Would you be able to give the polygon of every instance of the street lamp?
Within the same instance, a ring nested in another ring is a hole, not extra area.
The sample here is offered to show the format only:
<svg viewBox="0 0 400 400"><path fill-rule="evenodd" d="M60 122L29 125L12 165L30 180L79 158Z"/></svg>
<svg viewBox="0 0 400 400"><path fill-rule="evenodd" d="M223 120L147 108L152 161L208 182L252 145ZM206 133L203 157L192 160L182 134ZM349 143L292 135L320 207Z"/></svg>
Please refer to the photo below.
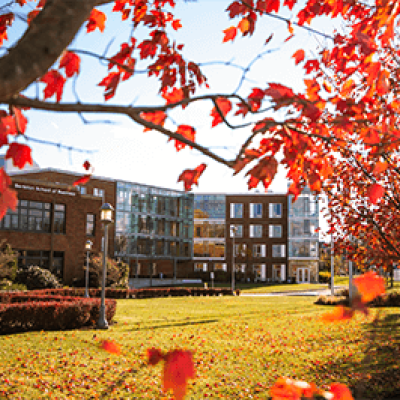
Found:
<svg viewBox="0 0 400 400"><path fill-rule="evenodd" d="M98 322L97 327L101 329L108 329L108 325L105 314L105 288L106 284L107 264L107 258L108 236L108 227L113 221L113 214L114 208L108 203L104 203L100 209L100 219L104 226L104 238L103 261L102 288L101 295L101 302Z"/></svg>
<svg viewBox="0 0 400 400"><path fill-rule="evenodd" d="M85 246L85 248L87 252L86 268L85 287L85 293L84 297L87 298L91 297L89 295L88 285L89 283L89 256L91 248L93 243L89 240L87 240Z"/></svg>
<svg viewBox="0 0 400 400"><path fill-rule="evenodd" d="M236 233L238 228L236 226L232 225L231 227L232 239L233 244L232 247L232 263L231 280L231 284L232 292L234 292L235 288L235 239Z"/></svg>

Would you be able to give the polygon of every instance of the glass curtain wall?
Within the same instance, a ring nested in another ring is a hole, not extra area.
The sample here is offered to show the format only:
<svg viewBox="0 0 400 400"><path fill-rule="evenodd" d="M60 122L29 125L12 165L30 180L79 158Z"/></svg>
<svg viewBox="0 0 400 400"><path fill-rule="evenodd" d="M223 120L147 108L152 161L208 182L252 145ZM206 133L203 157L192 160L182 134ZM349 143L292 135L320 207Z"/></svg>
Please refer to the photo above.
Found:
<svg viewBox="0 0 400 400"><path fill-rule="evenodd" d="M225 259L225 195L209 194L200 194L194 196L194 258L200 259L201 258L220 260Z"/></svg>
<svg viewBox="0 0 400 400"><path fill-rule="evenodd" d="M289 196L289 257L302 258L318 258L318 242L319 234L315 231L319 226L319 217L318 200L307 187L293 204L292 201L292 196Z"/></svg>
<svg viewBox="0 0 400 400"><path fill-rule="evenodd" d="M117 189L115 256L137 258L173 258L182 259L191 258L192 254L193 222L193 194L132 183L126 182L117 182Z"/></svg>

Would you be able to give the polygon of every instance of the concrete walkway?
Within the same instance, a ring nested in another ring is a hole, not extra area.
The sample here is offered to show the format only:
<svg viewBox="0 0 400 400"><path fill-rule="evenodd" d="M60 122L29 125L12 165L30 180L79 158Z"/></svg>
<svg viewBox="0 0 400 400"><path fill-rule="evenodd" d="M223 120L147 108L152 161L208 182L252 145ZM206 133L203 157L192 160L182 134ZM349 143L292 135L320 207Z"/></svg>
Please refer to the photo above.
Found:
<svg viewBox="0 0 400 400"><path fill-rule="evenodd" d="M328 289L314 289L316 290L292 291L281 292L263 293L245 293L241 292L239 296L250 297L263 297L286 296L311 296L330 295L332 290ZM346 287L335 287L335 290L341 289Z"/></svg>

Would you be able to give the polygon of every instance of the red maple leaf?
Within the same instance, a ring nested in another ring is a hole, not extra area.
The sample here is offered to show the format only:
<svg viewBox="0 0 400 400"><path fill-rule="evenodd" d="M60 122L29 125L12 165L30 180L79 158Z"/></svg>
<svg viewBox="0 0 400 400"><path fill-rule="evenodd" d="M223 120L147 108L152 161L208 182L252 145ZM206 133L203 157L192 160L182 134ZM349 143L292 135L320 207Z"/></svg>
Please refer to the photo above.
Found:
<svg viewBox="0 0 400 400"><path fill-rule="evenodd" d="M380 198L382 198L385 192L385 191L384 187L379 184L375 183L368 187L367 192L367 198L368 196L372 204L376 204Z"/></svg>
<svg viewBox="0 0 400 400"><path fill-rule="evenodd" d="M177 20L173 20L172 24L172 28L175 30L177 30L181 28L182 26L182 25L179 19L175 19Z"/></svg>
<svg viewBox="0 0 400 400"><path fill-rule="evenodd" d="M57 70L51 69L39 80L47 84L44 90L44 98L46 99L52 97L55 93L58 103L62 97L64 84L66 80Z"/></svg>
<svg viewBox="0 0 400 400"><path fill-rule="evenodd" d="M80 57L76 54L70 51L66 51L62 57L60 61L59 67L61 68L65 68L65 72L67 77L71 77L75 74L79 74L80 66L80 61L81 61Z"/></svg>
<svg viewBox="0 0 400 400"><path fill-rule="evenodd" d="M277 160L273 157L266 157L261 159L256 166L246 173L246 176L250 174L250 178L248 182L248 187L249 189L257 187L261 180L266 190L268 188L277 172L278 164Z"/></svg>
<svg viewBox="0 0 400 400"><path fill-rule="evenodd" d="M22 169L27 163L33 165L33 161L31 155L31 148L26 145L14 142L10 144L10 145L6 153L5 158L7 159L11 158L13 161L13 165L19 167L17 168Z"/></svg>
<svg viewBox="0 0 400 400"><path fill-rule="evenodd" d="M195 372L192 354L190 351L179 350L175 350L164 355L165 364L164 362L163 381L163 389L165 392L172 388L176 400L183 400L186 393L188 379L195 378Z"/></svg>
<svg viewBox="0 0 400 400"><path fill-rule="evenodd" d="M11 183L11 179L10 178L7 174L4 169L4 167L3 167L1 168L0 169L0 193L2 193L9 187Z"/></svg>
<svg viewBox="0 0 400 400"><path fill-rule="evenodd" d="M363 303L367 303L371 301L377 297L385 293L385 283L383 277L379 276L374 271L370 271L354 279L354 284L361 296L361 300Z"/></svg>
<svg viewBox="0 0 400 400"><path fill-rule="evenodd" d="M223 41L223 43L228 41L232 41L235 39L237 31L237 28L233 26L231 26L223 31L225 35Z"/></svg>
<svg viewBox="0 0 400 400"><path fill-rule="evenodd" d="M156 349L153 347L152 349L148 349L147 351L148 363L151 365L155 365L159 362L164 359L164 356L162 352L158 349Z"/></svg>
<svg viewBox="0 0 400 400"><path fill-rule="evenodd" d="M157 111L155 112L144 112L140 114L140 117L149 122L154 123L152 124L163 126L167 115L165 112L161 111ZM145 127L144 132L149 131L153 128Z"/></svg>
<svg viewBox="0 0 400 400"><path fill-rule="evenodd" d="M304 60L305 56L305 51L302 49L298 49L292 56L293 59L294 57L295 63L296 65L300 63L300 62Z"/></svg>
<svg viewBox="0 0 400 400"><path fill-rule="evenodd" d="M7 26L11 26L14 20L14 14L12 13L8 13L6 14L0 15L0 47L3 43L3 41L8 39L7 32Z"/></svg>
<svg viewBox="0 0 400 400"><path fill-rule="evenodd" d="M207 165L203 163L198 166L194 169L192 170L188 169L182 172L178 179L178 182L182 181L183 183L184 181L184 187L186 191L192 190L191 189L192 185L194 184L198 185L198 180L201 175L205 169Z"/></svg>
<svg viewBox="0 0 400 400"><path fill-rule="evenodd" d="M16 123L15 125L16 129L15 134L18 131L23 134L26 130L28 120L27 119L22 113L21 110L15 107L13 107L13 111L14 117Z"/></svg>
<svg viewBox="0 0 400 400"><path fill-rule="evenodd" d="M353 309L346 307L340 306L336 306L332 312L329 312L322 315L321 320L324 322L339 322L351 319L353 317L354 311Z"/></svg>
<svg viewBox="0 0 400 400"><path fill-rule="evenodd" d="M270 390L270 394L273 400L281 400L285 399L290 400L301 400L302 391L299 387L295 385L293 380L284 377L280 377L275 383L273 387Z"/></svg>
<svg viewBox="0 0 400 400"><path fill-rule="evenodd" d="M83 167L86 169L84 170L89 170L91 166L90 162L86 160L83 165Z"/></svg>
<svg viewBox="0 0 400 400"><path fill-rule="evenodd" d="M88 33L95 30L97 28L102 32L104 31L105 27L106 16L103 12L96 9L93 9L88 19L88 22L86 26L87 30Z"/></svg>
<svg viewBox="0 0 400 400"><path fill-rule="evenodd" d="M83 176L74 182L73 181L73 186L84 185L91 179L91 174L88 174Z"/></svg>
<svg viewBox="0 0 400 400"><path fill-rule="evenodd" d="M177 133L190 140L194 142L195 141L195 137L196 131L192 126L186 125L179 125L177 129ZM179 151L187 146L186 145L186 144L182 142L177 139L174 139L175 141L175 147L177 151ZM170 137L169 141L173 139Z"/></svg>
<svg viewBox="0 0 400 400"><path fill-rule="evenodd" d="M353 400L353 397L349 389L348 389L346 385L338 383L332 383L330 387L330 391L333 395L333 398L330 400Z"/></svg>
<svg viewBox="0 0 400 400"><path fill-rule="evenodd" d="M168 92L168 88L164 88L162 91L162 97L166 100L166 104L169 104L178 102L184 99L184 94L183 90L179 88L179 89L174 87L170 92ZM186 105L182 105L182 109L186 107Z"/></svg>
<svg viewBox="0 0 400 400"><path fill-rule="evenodd" d="M0 220L2 219L7 212L8 209L11 209L15 211L18 203L17 192L12 189L8 188L4 190L0 196Z"/></svg>
<svg viewBox="0 0 400 400"><path fill-rule="evenodd" d="M111 72L97 85L100 86L104 86L105 88L105 92L104 94L105 100L108 100L114 96L121 77L121 73L119 72Z"/></svg>
<svg viewBox="0 0 400 400"><path fill-rule="evenodd" d="M120 345L113 341L107 340L103 340L100 344L100 348L104 349L105 350L110 353L118 355L122 354L121 353L121 349Z"/></svg>
<svg viewBox="0 0 400 400"><path fill-rule="evenodd" d="M269 88L265 90L265 94L269 96L275 100L275 101L280 100L284 98L292 97L294 96L294 92L289 88L288 87L278 83L269 83Z"/></svg>
<svg viewBox="0 0 400 400"><path fill-rule="evenodd" d="M217 98L216 102L223 116L226 116L231 109L232 109L232 105L230 100L225 98ZM223 122L223 120L220 115L215 106L212 110L211 113L212 118L213 116L212 127L214 127L222 122Z"/></svg>

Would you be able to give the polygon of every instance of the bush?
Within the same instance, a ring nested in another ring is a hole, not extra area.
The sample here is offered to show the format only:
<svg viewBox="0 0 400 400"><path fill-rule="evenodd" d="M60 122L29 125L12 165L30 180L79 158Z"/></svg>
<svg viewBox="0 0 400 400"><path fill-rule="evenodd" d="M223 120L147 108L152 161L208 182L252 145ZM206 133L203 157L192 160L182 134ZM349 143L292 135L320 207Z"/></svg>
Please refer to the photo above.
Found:
<svg viewBox="0 0 400 400"><path fill-rule="evenodd" d="M128 287L129 273L129 266L125 263L121 262L117 262L111 258L107 258L107 266L106 287L123 285L125 283ZM101 285L103 266L103 257L101 253L97 255L91 255L89 263L89 287L99 288ZM84 278L74 282L74 285L83 287L85 284ZM83 268L84 274L86 271L86 264Z"/></svg>
<svg viewBox="0 0 400 400"><path fill-rule="evenodd" d="M331 277L331 273L327 271L323 271L319 272L319 282L322 283L330 283Z"/></svg>
<svg viewBox="0 0 400 400"><path fill-rule="evenodd" d="M9 282L14 282L17 273L18 265L17 261L18 253L12 250L11 246L9 244L5 244L5 240L0 241L0 281Z"/></svg>
<svg viewBox="0 0 400 400"><path fill-rule="evenodd" d="M26 294L9 294L1 296L2 304L0 304L0 331L2 334L36 330L53 330L76 329L86 326L91 326L95 325L99 317L100 301L97 299L84 299L68 297L46 296ZM107 299L106 302L106 319L111 322L116 310L116 301Z"/></svg>
<svg viewBox="0 0 400 400"><path fill-rule="evenodd" d="M31 266L27 268L20 268L17 272L16 282L20 284L26 285L28 290L40 289L53 288L57 288L61 287L61 286L55 275L52 274L49 270L41 268L37 266Z"/></svg>
<svg viewBox="0 0 400 400"><path fill-rule="evenodd" d="M376 298L367 305L373 307L400 307L400 292L392 292L390 293L386 293ZM348 290L344 289L340 294L340 296L319 296L315 303L321 305L344 305L349 306L349 299Z"/></svg>

